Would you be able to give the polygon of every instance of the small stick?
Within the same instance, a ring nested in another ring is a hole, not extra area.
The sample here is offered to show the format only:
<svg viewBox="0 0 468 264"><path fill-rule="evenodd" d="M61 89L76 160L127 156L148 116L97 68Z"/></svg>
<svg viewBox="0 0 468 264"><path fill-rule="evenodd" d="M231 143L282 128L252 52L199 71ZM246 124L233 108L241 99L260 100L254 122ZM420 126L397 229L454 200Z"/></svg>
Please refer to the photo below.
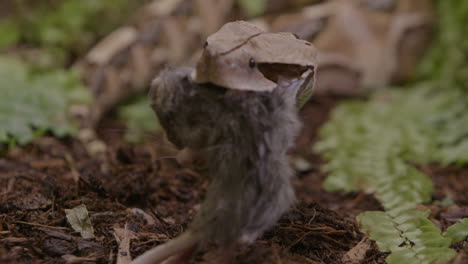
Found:
<svg viewBox="0 0 468 264"><path fill-rule="evenodd" d="M65 230L69 228L63 227L58 227L50 226L34 223L27 222L21 221L14 221L17 223L29 225L33 226L37 226L47 228L56 229Z"/></svg>

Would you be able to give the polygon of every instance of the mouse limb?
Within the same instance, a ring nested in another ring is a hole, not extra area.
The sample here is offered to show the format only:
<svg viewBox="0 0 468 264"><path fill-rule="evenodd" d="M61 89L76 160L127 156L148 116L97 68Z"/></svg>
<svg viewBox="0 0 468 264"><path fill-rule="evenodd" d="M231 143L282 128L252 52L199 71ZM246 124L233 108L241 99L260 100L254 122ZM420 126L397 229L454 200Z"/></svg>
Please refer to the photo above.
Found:
<svg viewBox="0 0 468 264"><path fill-rule="evenodd" d="M159 263L172 264L179 264L186 263L193 253L197 247L199 241L197 237L192 232L188 231L175 238L146 252L131 262L133 264L155 264ZM170 262L162 262L166 260Z"/></svg>

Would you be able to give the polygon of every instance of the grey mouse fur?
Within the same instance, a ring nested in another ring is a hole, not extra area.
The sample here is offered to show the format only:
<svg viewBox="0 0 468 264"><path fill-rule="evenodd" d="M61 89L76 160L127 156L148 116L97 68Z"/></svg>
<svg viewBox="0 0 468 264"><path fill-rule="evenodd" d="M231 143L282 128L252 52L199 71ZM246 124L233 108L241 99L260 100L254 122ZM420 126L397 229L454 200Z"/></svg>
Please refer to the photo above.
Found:
<svg viewBox="0 0 468 264"><path fill-rule="evenodd" d="M293 145L300 128L295 97L290 95L295 93L281 86L270 92L258 92L229 89L211 84L197 84L192 81L190 75L193 69L186 67L164 69L153 83L150 93L152 106L167 134L169 140L180 148L190 148L206 162L206 174L210 179L210 184L198 214L189 228L189 232L196 237L197 244L203 246L210 244L221 246L252 242L264 231L272 226L285 211L289 209L296 198L291 183L291 178L294 174L288 163L287 152Z"/></svg>

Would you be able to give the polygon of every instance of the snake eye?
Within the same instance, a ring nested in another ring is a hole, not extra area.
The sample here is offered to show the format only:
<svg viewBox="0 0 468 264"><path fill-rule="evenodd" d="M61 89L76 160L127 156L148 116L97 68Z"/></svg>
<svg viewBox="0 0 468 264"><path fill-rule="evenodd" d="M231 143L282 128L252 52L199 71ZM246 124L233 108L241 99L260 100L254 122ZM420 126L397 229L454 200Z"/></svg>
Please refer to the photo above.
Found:
<svg viewBox="0 0 468 264"><path fill-rule="evenodd" d="M204 48L206 48L208 46L208 42L206 41L205 40L203 47Z"/></svg>
<svg viewBox="0 0 468 264"><path fill-rule="evenodd" d="M254 68L256 64L255 60L252 58L250 58L249 61L249 66L250 68Z"/></svg>

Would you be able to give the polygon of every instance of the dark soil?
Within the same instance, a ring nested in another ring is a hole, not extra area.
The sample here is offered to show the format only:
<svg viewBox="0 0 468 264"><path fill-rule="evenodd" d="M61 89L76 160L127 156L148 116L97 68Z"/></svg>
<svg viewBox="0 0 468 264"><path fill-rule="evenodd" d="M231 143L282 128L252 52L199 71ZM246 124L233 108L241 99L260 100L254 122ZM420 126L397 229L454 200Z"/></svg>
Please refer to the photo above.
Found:
<svg viewBox="0 0 468 264"><path fill-rule="evenodd" d="M122 127L111 118L102 122L101 136L108 145L106 160L88 156L80 143L72 139L59 140L45 136L31 145L13 150L0 156L0 263L115 263L119 254L135 256L180 234L192 220L202 199L207 183L203 176L187 169L180 168L170 159L156 160L169 152L160 135L152 135L145 144L134 146L124 143L119 132ZM379 203L370 195L362 193L329 193L320 188L325 176L320 170L323 161L309 150L316 138L319 126L326 120L337 99L323 97L314 99L303 111L305 126L294 155L301 154L311 165L309 169L298 173L295 183L299 203L288 214L284 215L277 225L267 232L252 245L237 249L236 258L239 263L384 263L386 255L378 251L375 244L359 231L354 217L362 211L381 209ZM462 216L467 216L468 197L467 168L427 166L421 169L432 177L436 186L433 200L442 201L449 196L458 206L427 205L432 209L434 222L444 229ZM86 204L95 232L95 239L84 239L70 227L63 210ZM126 227L132 235L130 253L118 249L122 232ZM213 263L213 252L200 252L194 263ZM456 249L463 250L467 245L456 245ZM361 253L347 254L351 250Z"/></svg>

